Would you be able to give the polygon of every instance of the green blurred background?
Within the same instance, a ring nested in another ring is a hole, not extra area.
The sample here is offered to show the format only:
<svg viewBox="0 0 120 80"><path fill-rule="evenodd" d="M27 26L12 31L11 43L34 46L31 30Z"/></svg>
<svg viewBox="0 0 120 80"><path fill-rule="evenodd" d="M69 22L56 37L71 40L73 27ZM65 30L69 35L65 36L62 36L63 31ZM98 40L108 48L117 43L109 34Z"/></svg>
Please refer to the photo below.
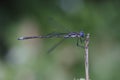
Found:
<svg viewBox="0 0 120 80"><path fill-rule="evenodd" d="M2 0L0 3L0 80L78 80L81 78L85 78L84 61L84 49L76 46L76 40L71 39L67 39L48 55L47 51L53 46L62 39L39 39L20 41L16 39L21 36L22 36L45 35L52 32L69 32L71 31L76 32L83 31L91 34L90 39L89 53L90 71L90 76L91 80L119 80L120 78L120 21L120 0Z"/></svg>

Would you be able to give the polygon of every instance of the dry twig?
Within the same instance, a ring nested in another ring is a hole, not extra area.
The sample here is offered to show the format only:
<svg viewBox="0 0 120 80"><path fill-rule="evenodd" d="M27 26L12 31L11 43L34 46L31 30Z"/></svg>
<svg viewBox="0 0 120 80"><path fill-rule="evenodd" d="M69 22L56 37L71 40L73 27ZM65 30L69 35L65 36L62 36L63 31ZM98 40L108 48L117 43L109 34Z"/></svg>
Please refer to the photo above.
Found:
<svg viewBox="0 0 120 80"><path fill-rule="evenodd" d="M85 80L89 80L89 42L90 34L88 33L85 40Z"/></svg>

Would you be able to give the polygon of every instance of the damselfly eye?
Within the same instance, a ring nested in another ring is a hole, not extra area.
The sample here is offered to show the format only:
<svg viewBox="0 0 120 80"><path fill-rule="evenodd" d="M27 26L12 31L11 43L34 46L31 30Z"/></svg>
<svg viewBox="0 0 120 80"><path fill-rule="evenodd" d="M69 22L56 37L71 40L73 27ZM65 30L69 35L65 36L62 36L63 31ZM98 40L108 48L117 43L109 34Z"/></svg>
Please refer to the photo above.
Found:
<svg viewBox="0 0 120 80"><path fill-rule="evenodd" d="M82 37L86 36L85 35L83 31L82 31L78 34Z"/></svg>

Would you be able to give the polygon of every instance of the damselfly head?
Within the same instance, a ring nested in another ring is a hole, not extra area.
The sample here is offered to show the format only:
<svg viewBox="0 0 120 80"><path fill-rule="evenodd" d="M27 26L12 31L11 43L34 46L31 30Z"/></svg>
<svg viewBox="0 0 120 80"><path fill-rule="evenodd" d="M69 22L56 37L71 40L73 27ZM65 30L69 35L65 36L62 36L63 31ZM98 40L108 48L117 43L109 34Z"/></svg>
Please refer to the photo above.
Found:
<svg viewBox="0 0 120 80"><path fill-rule="evenodd" d="M79 35L82 37L86 36L85 35L83 31L80 31Z"/></svg>

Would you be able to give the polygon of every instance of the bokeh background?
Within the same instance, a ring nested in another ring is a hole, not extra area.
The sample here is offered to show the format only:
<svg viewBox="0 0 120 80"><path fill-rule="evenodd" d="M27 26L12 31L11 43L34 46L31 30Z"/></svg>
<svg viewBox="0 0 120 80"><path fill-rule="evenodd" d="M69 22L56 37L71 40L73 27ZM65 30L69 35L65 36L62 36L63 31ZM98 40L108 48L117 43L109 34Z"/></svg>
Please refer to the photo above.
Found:
<svg viewBox="0 0 120 80"><path fill-rule="evenodd" d="M89 51L90 73L90 80L119 80L120 78L120 21L120 0L1 0L0 3L0 80L78 80L81 78L85 78L84 59L84 49L76 46L76 39L67 39L54 50L49 54L47 54L47 51L58 42L62 39L42 39L26 40L22 41L16 39L19 37L24 36L45 35L52 32L72 32L70 31L77 32L83 31L91 34L90 39Z"/></svg>

